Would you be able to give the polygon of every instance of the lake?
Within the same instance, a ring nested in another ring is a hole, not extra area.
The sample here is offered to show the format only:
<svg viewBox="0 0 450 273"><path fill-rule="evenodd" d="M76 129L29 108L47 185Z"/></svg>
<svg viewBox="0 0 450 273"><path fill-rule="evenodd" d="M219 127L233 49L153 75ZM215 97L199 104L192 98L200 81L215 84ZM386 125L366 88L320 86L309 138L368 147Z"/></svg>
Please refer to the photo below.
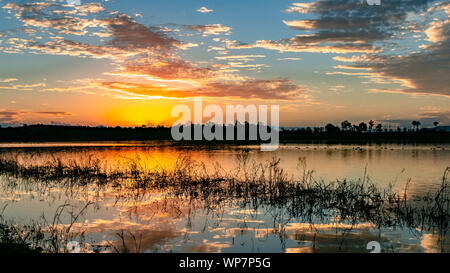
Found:
<svg viewBox="0 0 450 273"><path fill-rule="evenodd" d="M0 178L0 211L6 221L21 225L39 225L46 232L60 226L70 226L78 235L72 239L82 242L83 251L128 252L238 252L246 253L351 252L370 252L365 248L370 241L380 242L383 252L449 252L450 246L445 236L438 232L411 227L406 224L387 226L377 226L377 222L364 220L351 222L340 219L341 215L331 208L324 209L326 213L292 214L289 206L282 202L266 202L256 205L254 201L246 202L235 196L214 197L213 201L172 194L169 189L163 187L150 189L130 188L112 182L104 185L57 183L4 174ZM418 198L439 189L442 184L445 170L450 166L450 145L404 145L394 144L340 145L284 144L276 152L261 152L258 146L193 146L173 145L168 142L125 142L113 143L104 142L100 143L62 143L0 144L0 156L12 158L24 165L42 166L51 162L60 162L64 165L85 166L94 161L103 169L112 171L130 168L130 162L138 162L139 168L146 170L170 170L176 168L181 158L188 158L195 162L199 171L210 174L225 173L243 180L252 170L280 159L279 166L285 178L294 180L308 173L312 181L321 181L325 184L338 181L369 182L381 189L387 189L405 195L410 199Z"/></svg>

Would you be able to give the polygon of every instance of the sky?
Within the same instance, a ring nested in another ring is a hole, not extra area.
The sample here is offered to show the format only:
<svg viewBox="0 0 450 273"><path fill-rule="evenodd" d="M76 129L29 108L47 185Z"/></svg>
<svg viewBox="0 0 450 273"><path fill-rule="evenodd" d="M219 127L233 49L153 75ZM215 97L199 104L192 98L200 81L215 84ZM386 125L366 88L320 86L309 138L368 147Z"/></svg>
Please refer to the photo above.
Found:
<svg viewBox="0 0 450 273"><path fill-rule="evenodd" d="M412 120L420 120L425 127L437 121L442 125L450 125L450 36L450 1L404 0L381 0L381 5L370 5L364 0L318 0L314 1L256 0L169 0L165 1L109 0L87 1L74 0L10 1L0 0L0 124L54 124L124 126L170 126L177 118L171 116L172 107L182 104L192 106L194 97L203 97L204 104L233 105L280 105L280 126L323 126L328 123L340 124L344 119L355 123L372 120L386 124L410 127Z"/></svg>

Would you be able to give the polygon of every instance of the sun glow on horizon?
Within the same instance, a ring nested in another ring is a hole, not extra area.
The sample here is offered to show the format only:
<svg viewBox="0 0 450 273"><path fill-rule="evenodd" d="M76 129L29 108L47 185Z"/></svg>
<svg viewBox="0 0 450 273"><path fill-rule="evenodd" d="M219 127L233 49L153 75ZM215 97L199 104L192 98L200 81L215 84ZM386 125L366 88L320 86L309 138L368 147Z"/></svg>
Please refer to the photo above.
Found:
<svg viewBox="0 0 450 273"><path fill-rule="evenodd" d="M153 100L149 103L144 103L147 105L124 106L120 106L112 108L107 110L104 117L107 123L112 124L119 126L132 126L139 127L144 125L147 126L171 126L175 119L171 117L171 110L172 108L169 103L165 100Z"/></svg>

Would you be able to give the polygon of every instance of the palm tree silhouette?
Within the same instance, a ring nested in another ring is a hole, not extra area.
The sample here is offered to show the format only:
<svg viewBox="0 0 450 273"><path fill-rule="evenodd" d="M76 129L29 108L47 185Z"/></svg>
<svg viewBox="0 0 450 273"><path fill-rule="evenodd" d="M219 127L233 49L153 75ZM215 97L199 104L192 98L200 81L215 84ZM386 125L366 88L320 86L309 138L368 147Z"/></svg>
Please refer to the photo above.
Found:
<svg viewBox="0 0 450 273"><path fill-rule="evenodd" d="M372 131L374 127L375 123L373 120L370 120L369 123L369 127L370 131Z"/></svg>
<svg viewBox="0 0 450 273"><path fill-rule="evenodd" d="M420 126L421 126L421 123L418 121L412 121L412 125L414 129L415 127L417 132L418 131Z"/></svg>

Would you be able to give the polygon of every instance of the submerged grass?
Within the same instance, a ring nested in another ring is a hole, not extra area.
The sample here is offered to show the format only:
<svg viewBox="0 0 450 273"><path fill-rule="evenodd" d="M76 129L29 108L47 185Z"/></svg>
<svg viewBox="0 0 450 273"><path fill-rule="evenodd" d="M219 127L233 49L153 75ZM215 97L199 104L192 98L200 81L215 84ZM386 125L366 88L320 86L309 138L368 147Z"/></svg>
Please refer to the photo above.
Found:
<svg viewBox="0 0 450 273"><path fill-rule="evenodd" d="M18 225L11 222L3 217L3 213L6 208L6 205L0 213L0 253L56 253L67 252L66 246L74 237L78 240L83 239L85 233L81 230L73 230L72 228L83 215L92 203L88 202L81 210L77 210L74 206L66 202L58 207L52 219L48 221L43 213L41 217L43 223L33 223L26 225ZM62 218L66 217L69 216L69 224L65 223Z"/></svg>
<svg viewBox="0 0 450 273"><path fill-rule="evenodd" d="M93 184L103 186L107 185L120 190L130 189L135 190L163 190L171 195L188 200L200 200L206 209L214 210L236 201L240 206L255 209L262 207L285 210L289 217L312 222L313 218L329 219L338 217L340 222L353 226L359 223L372 223L376 228L397 227L405 227L415 230L436 232L441 240L445 240L450 218L450 186L448 181L449 167L445 170L440 187L437 191L421 196L409 196L407 186L403 192L395 192L392 188L380 189L365 175L360 181L338 181L332 182L318 181L313 178L314 171L306 170L306 159L300 159L298 167L299 175L290 177L280 166L280 159L274 159L264 164L250 161L247 153L238 154L237 167L232 171L225 171L218 163L211 172L203 163L196 162L185 156L180 156L173 169L147 169L138 158L131 160L121 169L107 168L99 159L86 158L83 164L75 161L64 162L60 159L55 158L40 164L25 163L16 156L0 156L0 175L8 176L46 183L61 183L80 186ZM7 234L0 235L3 241L11 237L6 225L0 225L0 231ZM55 229L50 237L57 241L63 236ZM50 245L49 251L59 252L58 245ZM23 246L28 239L20 239L18 245Z"/></svg>

